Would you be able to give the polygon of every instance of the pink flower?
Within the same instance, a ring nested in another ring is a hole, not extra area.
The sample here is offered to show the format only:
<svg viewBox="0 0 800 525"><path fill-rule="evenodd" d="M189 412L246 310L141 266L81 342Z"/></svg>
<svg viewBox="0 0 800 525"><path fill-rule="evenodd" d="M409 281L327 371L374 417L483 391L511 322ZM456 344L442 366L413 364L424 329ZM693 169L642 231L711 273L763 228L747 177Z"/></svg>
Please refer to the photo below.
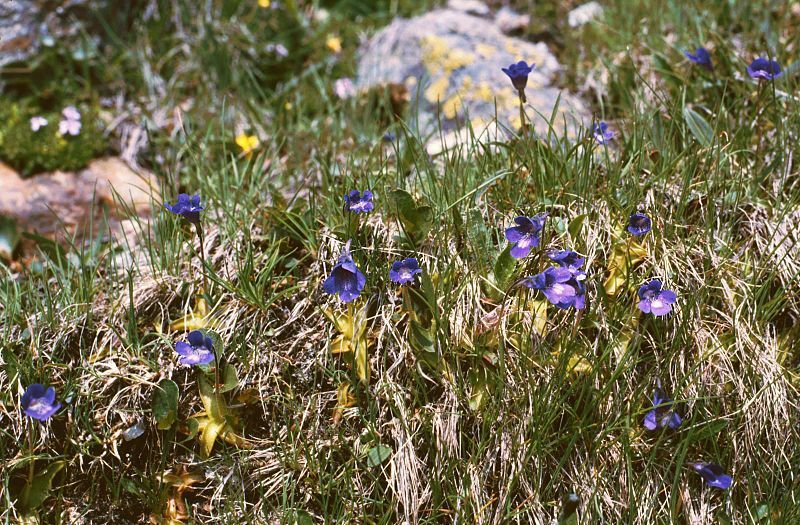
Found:
<svg viewBox="0 0 800 525"><path fill-rule="evenodd" d="M348 78L340 78L335 81L333 88L334 93L338 98L344 100L353 97L356 93L356 89L352 79Z"/></svg>

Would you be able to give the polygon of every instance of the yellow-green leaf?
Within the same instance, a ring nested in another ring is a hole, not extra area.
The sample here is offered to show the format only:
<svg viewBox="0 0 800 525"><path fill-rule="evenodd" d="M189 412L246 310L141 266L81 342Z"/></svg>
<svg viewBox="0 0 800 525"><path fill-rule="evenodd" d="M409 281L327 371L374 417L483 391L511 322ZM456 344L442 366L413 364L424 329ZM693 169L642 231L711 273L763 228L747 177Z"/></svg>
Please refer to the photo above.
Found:
<svg viewBox="0 0 800 525"><path fill-rule="evenodd" d="M228 407L222 396L216 393L212 384L202 376L198 376L198 383L200 394L206 413L211 420L220 421L224 421L225 417L228 413Z"/></svg>
<svg viewBox="0 0 800 525"><path fill-rule="evenodd" d="M370 449L367 456L367 463L368 467L373 468L379 465L385 461L391 456L393 451L390 447L380 444Z"/></svg>
<svg viewBox="0 0 800 525"><path fill-rule="evenodd" d="M363 382L367 383L369 379L368 357L366 340L362 339L356 344L355 362L357 377Z"/></svg>
<svg viewBox="0 0 800 525"><path fill-rule="evenodd" d="M63 469L65 465L65 461L57 461L52 463L42 472L35 475L30 484L25 487L21 496L20 501L23 512L26 514L38 508L49 496L53 480L59 471Z"/></svg>
<svg viewBox="0 0 800 525"><path fill-rule="evenodd" d="M217 438L227 424L227 422L223 420L222 421L210 419L201 434L200 439L202 447L202 456L206 458L210 456L212 449Z"/></svg>

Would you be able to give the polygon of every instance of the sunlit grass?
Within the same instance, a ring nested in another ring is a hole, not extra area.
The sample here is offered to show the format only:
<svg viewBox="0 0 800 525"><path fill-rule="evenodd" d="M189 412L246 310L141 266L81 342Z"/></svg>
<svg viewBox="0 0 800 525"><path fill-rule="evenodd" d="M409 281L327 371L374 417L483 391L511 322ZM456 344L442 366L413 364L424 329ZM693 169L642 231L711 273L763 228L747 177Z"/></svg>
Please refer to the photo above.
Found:
<svg viewBox="0 0 800 525"><path fill-rule="evenodd" d="M333 80L352 71L357 3L334 3L328 24L303 28L304 14L287 1L275 21L245 2L215 3L211 21L193 3L135 23L136 31L120 36L117 68L131 77L128 95L154 96L161 104L186 104L172 126L155 129L143 158L163 178L163 200L173 202L179 192L199 193L203 198L207 288L201 291L203 270L195 231L155 203L153 218L133 220L136 237L106 239L106 225L93 224L94 234L61 248L40 241L40 259L21 274L0 267L0 380L3 519L11 521L30 458L17 397L30 382L54 384L65 407L40 434L36 465L67 462L40 514L67 524L84 514L88 523L137 523L168 515L178 476L189 473L202 479L180 494L197 523L550 523L562 513L568 495L577 494L580 523L795 523L798 510L798 298L800 194L796 167L795 30L787 8L724 3L609 2L604 21L575 32L558 51L571 83L601 73L608 79L586 87L617 136L607 147L596 146L589 132L574 142L513 135L492 145L466 144L432 158L404 123L393 121L380 94L340 101L331 94ZM188 421L204 408L196 371L179 366L173 348L186 334L172 325L188 314L204 315L196 300L202 292L238 382L224 397L248 448L218 440L206 459ZM560 311L517 282L546 268L548 249L573 249L586 257L587 308ZM504 232L515 216L549 212L540 247L503 275ZM630 251L627 216L641 209L653 219L653 231L641 240L646 256L625 275L617 296L604 287L617 249ZM346 241L368 284L351 309L323 292L322 285ZM331 353L341 331L329 315L363 317L370 381L363 381L352 355ZM660 319L636 310L638 286L657 277L679 294L675 313ZM642 423L659 380L685 421L676 431L645 431ZM158 431L150 405L157 385L168 377L180 387L176 425ZM773 52L789 72L774 85L750 81L743 69L754 56ZM687 463L714 460L735 478L731 491L708 489ZM403 292L388 279L393 260L416 256L424 272ZM375 211L357 216L343 211L343 196L352 189L374 191ZM430 221L414 225L399 214L396 189L406 190L418 207L430 207ZM681 52L703 44L713 46L714 75L690 65ZM414 7L387 2L362 22L366 28ZM280 62L259 46L280 40L303 60ZM243 121L260 142L248 156L235 144ZM343 38L342 58L332 59L323 35ZM138 423L145 434L127 442L121 434ZM179 17L185 32L173 31Z"/></svg>

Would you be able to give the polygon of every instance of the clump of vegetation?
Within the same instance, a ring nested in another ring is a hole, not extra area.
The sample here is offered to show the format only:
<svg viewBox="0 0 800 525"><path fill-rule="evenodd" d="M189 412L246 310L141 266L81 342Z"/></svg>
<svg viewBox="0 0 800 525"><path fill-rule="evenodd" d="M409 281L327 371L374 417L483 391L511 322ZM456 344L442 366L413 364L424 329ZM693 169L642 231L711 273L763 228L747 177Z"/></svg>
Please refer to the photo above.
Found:
<svg viewBox="0 0 800 525"><path fill-rule="evenodd" d="M39 172L57 170L76 170L82 168L91 160L106 150L108 146L101 127L98 122L98 107L94 105L81 105L71 106L66 103L64 108L55 108L45 111L29 101L0 101L0 160L7 163L26 177ZM76 116L66 108L73 108L78 117L69 120L68 116Z"/></svg>

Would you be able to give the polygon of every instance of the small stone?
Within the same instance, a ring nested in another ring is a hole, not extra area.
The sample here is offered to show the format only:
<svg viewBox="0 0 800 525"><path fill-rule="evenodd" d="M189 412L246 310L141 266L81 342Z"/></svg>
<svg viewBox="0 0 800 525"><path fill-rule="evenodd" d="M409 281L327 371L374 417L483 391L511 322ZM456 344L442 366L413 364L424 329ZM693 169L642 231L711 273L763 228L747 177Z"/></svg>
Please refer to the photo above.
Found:
<svg viewBox="0 0 800 525"><path fill-rule="evenodd" d="M141 422L136 422L134 425L126 429L122 434L123 439L126 441L130 441L139 437L144 434L145 430Z"/></svg>
<svg viewBox="0 0 800 525"><path fill-rule="evenodd" d="M530 24L530 15L526 14L520 14L505 5L497 13L495 16L495 24L505 33L511 33L523 30Z"/></svg>
<svg viewBox="0 0 800 525"><path fill-rule="evenodd" d="M448 0L447 8L478 16L486 16L490 14L490 10L488 6L479 0Z"/></svg>
<svg viewBox="0 0 800 525"><path fill-rule="evenodd" d="M572 10L568 14L568 25L573 28L579 27L602 15L603 10L602 6L596 1L592 1L582 5Z"/></svg>

